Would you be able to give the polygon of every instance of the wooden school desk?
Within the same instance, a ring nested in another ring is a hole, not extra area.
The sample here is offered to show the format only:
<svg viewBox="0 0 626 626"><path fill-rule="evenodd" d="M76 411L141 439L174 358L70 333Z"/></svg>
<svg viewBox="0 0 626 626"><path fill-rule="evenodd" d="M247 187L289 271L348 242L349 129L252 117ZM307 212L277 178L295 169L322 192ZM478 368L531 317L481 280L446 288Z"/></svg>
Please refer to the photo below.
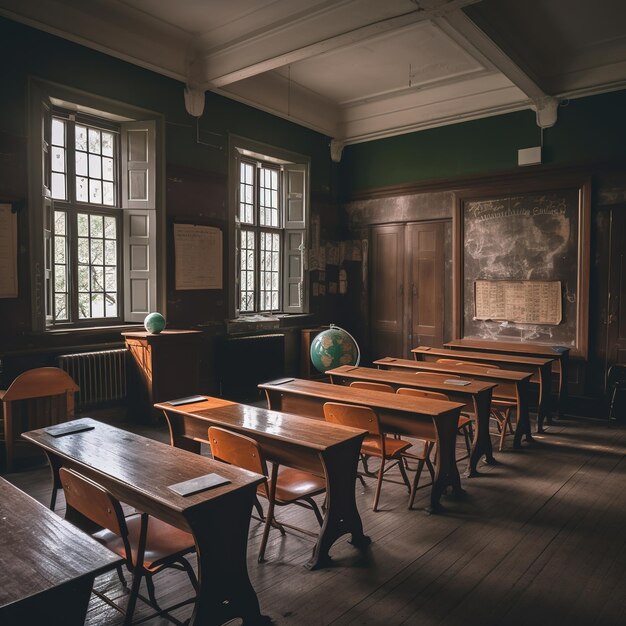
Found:
<svg viewBox="0 0 626 626"><path fill-rule="evenodd" d="M537 432L543 432L543 423L545 418L549 416L549 399L551 370L554 358L541 358L518 355L501 354L482 352L463 351L462 356L457 350L421 346L412 349L415 360L436 361L441 358L457 359L467 362L477 362L495 365L502 369L526 372L534 374L530 381L539 385L539 394L537 406Z"/></svg>
<svg viewBox="0 0 626 626"><path fill-rule="evenodd" d="M512 354L543 358L553 358L552 371L557 373L559 380L558 387L557 410L559 417L563 417L567 396L567 378L569 363L570 348L562 346L553 346L521 342L508 342L467 339L457 339L446 343L445 347L455 350Z"/></svg>
<svg viewBox="0 0 626 626"><path fill-rule="evenodd" d="M447 383L440 379L427 376L416 376L412 372L391 371L371 368L350 366L342 366L326 372L330 377L333 383L349 385L353 381L368 381L386 383L394 388L407 387L444 393L453 401L462 403L476 415L477 425L472 446L467 477L477 476L476 465L484 454L487 464L495 463L489 431L489 420L492 391L496 384L492 382L471 381L463 386Z"/></svg>
<svg viewBox="0 0 626 626"><path fill-rule="evenodd" d="M67 423L89 426L94 429L55 438L42 429L24 433L22 437L46 451L53 473L55 487L59 485L58 470L63 466L75 469L109 490L119 500L193 535L197 550L199 592L190 623L195 626L218 625L236 617L243 617L246 624L261 624L270 623L261 615L256 594L249 580L246 559L248 530L256 488L263 478L259 475L145 438L88 418ZM171 491L167 486L214 472L228 479L231 483L184 497Z"/></svg>
<svg viewBox="0 0 626 626"><path fill-rule="evenodd" d="M4 626L18 626L34 624L44 624L52 626L83 626L95 576L114 568L122 559L70 523L63 520L44 506L0 477L0 623Z"/></svg>
<svg viewBox="0 0 626 626"><path fill-rule="evenodd" d="M467 365L456 365L452 363L444 363L420 361L390 357L384 357L373 362L380 368L401 371L423 371L435 373L448 373L479 381L497 384L493 391L493 396L497 398L511 399L516 401L516 426L514 438L514 448L520 448L522 435L529 442L533 441L530 424L529 413L529 384L532 374L528 372L517 372L509 370L484 368Z"/></svg>
<svg viewBox="0 0 626 626"><path fill-rule="evenodd" d="M267 459L280 464L313 473L327 479L327 508L324 514L324 522L310 560L305 565L310 569L317 569L329 561L329 549L338 538L347 533L351 533L353 545L363 545L369 543L369 538L364 535L362 523L355 501L355 486L359 453L366 431L340 426L303 417L240 404L217 398L205 397L203 401L176 406L166 402L157 404L155 408L163 410L169 425L172 445L198 453L202 442L208 443L208 427L219 426L251 437L260 444Z"/></svg>
<svg viewBox="0 0 626 626"><path fill-rule="evenodd" d="M370 407L378 413L384 431L418 438L430 435L432 423L434 423L437 435L438 453L435 477L431 490L430 506L433 511L441 509L440 498L447 486L451 486L456 495L463 494L455 456L456 436L460 411L463 405L459 403L436 400L411 398L383 392L356 389L309 380L286 378L258 385L265 391L270 408L312 417L324 419L323 406L325 402L341 402Z"/></svg>

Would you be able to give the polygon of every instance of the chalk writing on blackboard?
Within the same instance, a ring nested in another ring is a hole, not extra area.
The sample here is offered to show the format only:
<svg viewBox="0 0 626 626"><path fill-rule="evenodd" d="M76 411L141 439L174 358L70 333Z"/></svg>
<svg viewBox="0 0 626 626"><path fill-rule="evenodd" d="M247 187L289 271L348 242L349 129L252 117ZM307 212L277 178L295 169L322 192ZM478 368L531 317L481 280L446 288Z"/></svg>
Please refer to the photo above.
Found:
<svg viewBox="0 0 626 626"><path fill-rule="evenodd" d="M503 320L518 323L558 325L562 319L562 308L561 285L560 281L499 281L477 280L474 285L475 291L475 318L482 320Z"/></svg>

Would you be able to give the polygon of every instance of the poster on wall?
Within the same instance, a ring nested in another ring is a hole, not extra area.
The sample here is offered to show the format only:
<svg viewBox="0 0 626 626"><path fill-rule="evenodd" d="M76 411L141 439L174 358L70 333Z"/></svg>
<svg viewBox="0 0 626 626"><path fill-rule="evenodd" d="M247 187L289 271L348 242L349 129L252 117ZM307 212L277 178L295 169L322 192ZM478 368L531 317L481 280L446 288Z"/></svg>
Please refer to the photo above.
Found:
<svg viewBox="0 0 626 626"><path fill-rule="evenodd" d="M174 224L175 268L175 290L182 290L223 289L222 246L222 232L219 228L188 224Z"/></svg>
<svg viewBox="0 0 626 626"><path fill-rule="evenodd" d="M17 215L13 212L10 204L0 204L0 298L16 298L18 294L17 265Z"/></svg>

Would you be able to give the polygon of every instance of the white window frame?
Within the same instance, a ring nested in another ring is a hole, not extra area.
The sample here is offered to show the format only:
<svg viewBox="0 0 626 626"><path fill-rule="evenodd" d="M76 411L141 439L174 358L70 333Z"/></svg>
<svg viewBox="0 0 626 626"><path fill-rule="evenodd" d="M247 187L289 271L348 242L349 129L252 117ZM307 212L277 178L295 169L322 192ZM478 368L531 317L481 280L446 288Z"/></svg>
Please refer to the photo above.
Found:
<svg viewBox="0 0 626 626"><path fill-rule="evenodd" d="M123 246L124 310L115 324L140 323L148 312L158 310L165 314L166 291L165 286L165 179L164 136L165 120L161 114L37 78L29 78L29 213L31 277L32 331L37 332L55 331L61 328L88 328L108 326L102 319L92 320L92 325L85 325L85 321L73 324L49 326L46 321L45 299L44 212L51 201L46 191L42 145L45 118L50 112L51 105L111 120L125 127L136 128L137 124L150 134L151 163L155 164L148 173L149 196L138 202L129 198L125 171L143 166L125 159L125 146L122 145L122 174L120 178Z"/></svg>
<svg viewBox="0 0 626 626"><path fill-rule="evenodd" d="M229 310L229 317L233 318L266 313L258 310L251 312L239 312L239 235L240 227L245 229L249 225L239 223L239 196L240 164L242 160L253 161L280 166L282 197L280 203L279 230L281 234L281 249L280 310L271 313L309 313L308 286L308 245L310 210L310 194L309 190L310 168L310 157L234 135L229 135L229 229L228 236L230 253L228 258ZM302 190L299 194L290 193L290 175L294 172L299 177ZM302 218L297 221L289 219L290 207L294 202L299 204ZM300 276L296 278L290 277L290 267L300 264ZM257 232L265 228L258 225L255 217L255 224L249 228ZM290 239L297 240L298 246L290 249L289 244ZM255 252L259 256L258 246ZM257 302L259 294L255 293ZM258 258L256 265L258 270Z"/></svg>

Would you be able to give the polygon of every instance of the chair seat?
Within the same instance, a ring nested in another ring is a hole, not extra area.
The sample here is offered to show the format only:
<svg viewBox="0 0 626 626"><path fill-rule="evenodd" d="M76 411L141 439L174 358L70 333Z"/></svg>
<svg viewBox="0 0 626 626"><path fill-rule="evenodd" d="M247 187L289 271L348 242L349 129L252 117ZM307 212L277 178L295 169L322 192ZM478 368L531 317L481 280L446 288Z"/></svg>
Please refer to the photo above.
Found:
<svg viewBox="0 0 626 626"><path fill-rule="evenodd" d="M497 398L492 398L492 406L499 408L508 408L517 406L517 402L514 400L503 399Z"/></svg>
<svg viewBox="0 0 626 626"><path fill-rule="evenodd" d="M159 568L163 560L177 554L182 555L195 550L195 543L191 534L176 528L154 517L149 517L144 563L145 570L153 571ZM122 537L106 529L91 535L103 545L115 553L126 558L126 553ZM136 564L141 524L141 515L132 515L125 519L128 528L133 564Z"/></svg>
<svg viewBox="0 0 626 626"><path fill-rule="evenodd" d="M411 443L404 440L385 436L385 449L387 457L395 457L406 450L411 447ZM361 452L368 456L382 456L379 437L366 436L362 445Z"/></svg>
<svg viewBox="0 0 626 626"><path fill-rule="evenodd" d="M326 483L325 479L307 472L287 467L281 466L278 476L275 497L277 502L284 503L290 503L302 498L313 496L324 492L326 488ZM271 490L271 480L268 480L268 486ZM265 496L264 489L260 493Z"/></svg>
<svg viewBox="0 0 626 626"><path fill-rule="evenodd" d="M461 414L458 421L458 427L459 429L471 424L472 420L469 416L462 414Z"/></svg>

